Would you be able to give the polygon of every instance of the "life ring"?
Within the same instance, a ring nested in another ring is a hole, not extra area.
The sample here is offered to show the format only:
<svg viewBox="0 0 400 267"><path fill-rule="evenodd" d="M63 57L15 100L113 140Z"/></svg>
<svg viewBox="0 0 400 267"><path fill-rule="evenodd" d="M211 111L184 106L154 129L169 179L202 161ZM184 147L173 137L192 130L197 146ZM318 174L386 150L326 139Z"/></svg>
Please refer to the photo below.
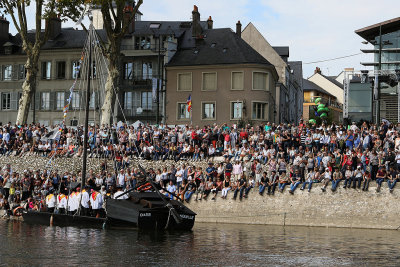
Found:
<svg viewBox="0 0 400 267"><path fill-rule="evenodd" d="M141 191L147 191L151 189L153 187L151 186L147 186L149 187L142 188Z"/></svg>
<svg viewBox="0 0 400 267"><path fill-rule="evenodd" d="M146 191L152 188L152 187L150 183L145 183L147 184L142 185L137 188L138 191Z"/></svg>
<svg viewBox="0 0 400 267"><path fill-rule="evenodd" d="M13 216L19 217L22 216L22 215L24 208L20 207L18 207L14 209L13 210L12 212Z"/></svg>

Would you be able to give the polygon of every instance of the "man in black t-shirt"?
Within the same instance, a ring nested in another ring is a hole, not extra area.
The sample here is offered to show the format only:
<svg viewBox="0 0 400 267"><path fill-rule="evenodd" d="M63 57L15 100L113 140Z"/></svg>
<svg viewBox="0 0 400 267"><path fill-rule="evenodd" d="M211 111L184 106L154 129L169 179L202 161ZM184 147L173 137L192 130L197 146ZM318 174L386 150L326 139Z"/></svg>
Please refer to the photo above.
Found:
<svg viewBox="0 0 400 267"><path fill-rule="evenodd" d="M234 194L233 199L236 200L237 196L238 192L239 193L239 197L241 201L242 200L244 191L246 187L246 180L244 176L242 175L240 179L238 181L238 185L234 192Z"/></svg>

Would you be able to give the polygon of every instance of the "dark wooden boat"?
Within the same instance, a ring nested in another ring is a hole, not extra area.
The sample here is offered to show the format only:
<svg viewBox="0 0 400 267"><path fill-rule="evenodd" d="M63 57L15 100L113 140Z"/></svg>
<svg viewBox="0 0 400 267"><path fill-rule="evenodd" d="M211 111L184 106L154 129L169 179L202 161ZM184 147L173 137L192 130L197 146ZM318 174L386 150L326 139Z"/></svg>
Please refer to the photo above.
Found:
<svg viewBox="0 0 400 267"><path fill-rule="evenodd" d="M106 218L98 218L86 216L71 215L63 214L59 214L46 212L30 211L25 211L21 214L25 222L31 224L37 224L49 226L57 226L64 227L71 226L87 228L101 228L105 227Z"/></svg>
<svg viewBox="0 0 400 267"><path fill-rule="evenodd" d="M191 230L194 225L196 213L195 213L184 205L180 201L172 200L157 192L129 192L129 199L106 199L106 218L98 218L86 216L61 214L47 212L29 211L24 211L22 215L24 222L32 224L38 224L48 226L56 226L65 227L72 226L86 228L116 228L133 227L141 229L156 230Z"/></svg>
<svg viewBox="0 0 400 267"><path fill-rule="evenodd" d="M106 202L107 220L107 224L111 226L135 226L141 229L170 230L191 230L194 224L196 214L179 201L171 200L158 192L131 192L128 199L121 200L119 199L108 199Z"/></svg>

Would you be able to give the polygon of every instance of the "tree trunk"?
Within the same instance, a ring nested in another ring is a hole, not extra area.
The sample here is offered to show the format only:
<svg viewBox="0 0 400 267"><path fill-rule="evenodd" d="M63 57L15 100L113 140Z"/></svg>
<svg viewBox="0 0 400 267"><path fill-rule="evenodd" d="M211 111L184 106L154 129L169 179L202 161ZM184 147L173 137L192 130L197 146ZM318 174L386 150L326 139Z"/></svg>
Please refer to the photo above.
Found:
<svg viewBox="0 0 400 267"><path fill-rule="evenodd" d="M28 115L32 97L33 97L36 90L36 78L38 71L38 69L33 58L28 57L27 61L25 65L26 71L26 75L25 80L22 86L22 95L19 101L19 105L17 117L16 122L17 125L23 125L27 123Z"/></svg>
<svg viewBox="0 0 400 267"><path fill-rule="evenodd" d="M111 126L112 120L112 116L114 111L115 101L117 95L119 91L119 82L118 84L120 74L119 69L120 68L119 64L120 60L119 61L119 56L111 56L111 59L109 63L109 71L107 81L105 87L104 102L101 109L101 125L107 125Z"/></svg>

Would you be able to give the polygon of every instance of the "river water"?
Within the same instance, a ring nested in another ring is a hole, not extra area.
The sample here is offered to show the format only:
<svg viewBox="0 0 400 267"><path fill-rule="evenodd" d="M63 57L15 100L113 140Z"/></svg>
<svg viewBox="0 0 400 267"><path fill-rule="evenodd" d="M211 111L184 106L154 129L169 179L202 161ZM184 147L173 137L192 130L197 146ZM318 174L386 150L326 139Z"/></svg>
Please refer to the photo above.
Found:
<svg viewBox="0 0 400 267"><path fill-rule="evenodd" d="M173 266L342 266L392 266L400 266L400 231L295 227L196 223L192 232L178 233L152 233L139 231L134 229L124 230L103 230L33 226L21 222L0 220L0 265L36 266L40 265L49 266Z"/></svg>

